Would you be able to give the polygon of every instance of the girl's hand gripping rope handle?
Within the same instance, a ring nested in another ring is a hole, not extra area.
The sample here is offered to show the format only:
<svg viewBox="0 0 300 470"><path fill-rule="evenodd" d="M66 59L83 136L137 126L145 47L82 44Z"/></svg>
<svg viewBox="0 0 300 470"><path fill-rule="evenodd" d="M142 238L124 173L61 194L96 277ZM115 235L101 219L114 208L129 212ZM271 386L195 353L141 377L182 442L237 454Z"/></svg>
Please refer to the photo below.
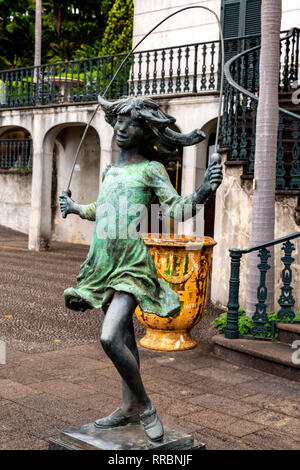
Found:
<svg viewBox="0 0 300 470"><path fill-rule="evenodd" d="M71 193L70 189L69 189L62 191L62 194L59 199L60 199L60 206L62 214L62 218L66 218L68 213L70 213L69 211L68 202L67 198L71 198L72 193Z"/></svg>

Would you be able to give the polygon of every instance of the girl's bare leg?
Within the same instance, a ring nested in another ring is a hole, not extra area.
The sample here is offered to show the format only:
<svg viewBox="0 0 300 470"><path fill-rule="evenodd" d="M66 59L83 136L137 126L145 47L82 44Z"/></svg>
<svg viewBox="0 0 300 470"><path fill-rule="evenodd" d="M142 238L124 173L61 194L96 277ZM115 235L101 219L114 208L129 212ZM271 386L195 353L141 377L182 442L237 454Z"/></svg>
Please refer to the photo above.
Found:
<svg viewBox="0 0 300 470"><path fill-rule="evenodd" d="M138 404L136 399L131 390L128 386L124 379L122 377L123 402L121 408L125 415L131 415L137 413L138 409ZM140 362L138 350L135 338L133 322L132 317L131 317L128 324L124 334L124 342L133 355L136 360L138 367L140 367ZM109 307L108 306L103 308L105 315L106 315Z"/></svg>
<svg viewBox="0 0 300 470"><path fill-rule="evenodd" d="M101 336L101 343L106 353L110 358L118 371L122 379L123 389L123 403L121 409L116 410L113 414L108 417L100 419L95 422L96 426L103 427L119 426L129 423L127 416L133 416L138 412L143 423L146 434L149 438L154 440L161 439L163 435L163 427L149 398L144 388L140 374L139 367L139 360L137 348L134 336L132 316L136 306L135 298L131 295L123 292L115 292L111 303L106 312L105 318L103 322Z"/></svg>
<svg viewBox="0 0 300 470"><path fill-rule="evenodd" d="M123 402L122 407L122 411L126 414L132 414L138 410L138 404L136 399L131 390L126 383L123 378L122 380ZM129 349L135 358L139 369L140 367L140 363L138 351L135 338L133 322L132 317L129 322L128 326L125 332L125 336L124 340L125 344Z"/></svg>
<svg viewBox="0 0 300 470"><path fill-rule="evenodd" d="M137 403L138 410L141 411L147 408L151 408L151 402L145 391L141 378L139 370L139 362L133 353L126 344L130 343L135 351L134 345L128 331L128 326L132 320L132 316L136 307L136 302L134 297L130 294L122 292L115 292L109 308L108 308L103 322L100 340L104 350L110 358L121 376L126 385L134 397Z"/></svg>

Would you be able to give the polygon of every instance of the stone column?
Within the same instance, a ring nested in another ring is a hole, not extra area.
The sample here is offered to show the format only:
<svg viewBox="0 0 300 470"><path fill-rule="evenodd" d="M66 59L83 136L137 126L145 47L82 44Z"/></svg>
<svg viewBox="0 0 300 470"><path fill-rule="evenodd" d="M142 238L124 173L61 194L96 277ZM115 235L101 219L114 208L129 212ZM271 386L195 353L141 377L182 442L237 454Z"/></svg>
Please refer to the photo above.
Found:
<svg viewBox="0 0 300 470"><path fill-rule="evenodd" d="M41 129L39 116L36 116L36 120L33 133L33 159L32 180L31 203L29 226L29 232L28 249L38 251L48 249L51 237L51 197L52 175L52 165L53 153L48 149L43 149L43 133Z"/></svg>

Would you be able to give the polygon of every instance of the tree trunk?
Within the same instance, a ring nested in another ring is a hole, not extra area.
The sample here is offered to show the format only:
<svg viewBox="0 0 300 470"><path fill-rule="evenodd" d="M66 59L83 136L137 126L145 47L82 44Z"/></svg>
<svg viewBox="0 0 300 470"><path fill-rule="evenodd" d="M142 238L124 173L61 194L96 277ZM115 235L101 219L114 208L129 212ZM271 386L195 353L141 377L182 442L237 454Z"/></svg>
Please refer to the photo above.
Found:
<svg viewBox="0 0 300 470"><path fill-rule="evenodd" d="M279 112L278 85L279 79L280 55L281 0L262 0L261 14L262 30L259 80L260 84L259 91L259 102L257 112L254 183L252 226L251 237L251 246L274 240L276 171L277 151L277 143ZM257 251L250 254L250 261L248 281L247 314L251 317L255 311L255 306L257 302L257 290L260 283L260 274L257 266L260 262ZM274 254L271 249L271 258L267 261L271 268L267 273L266 280L268 294L267 299L267 313L274 313Z"/></svg>
<svg viewBox="0 0 300 470"><path fill-rule="evenodd" d="M34 62L34 66L40 66L41 64L41 57L42 35L42 0L36 0L35 24L35 49Z"/></svg>

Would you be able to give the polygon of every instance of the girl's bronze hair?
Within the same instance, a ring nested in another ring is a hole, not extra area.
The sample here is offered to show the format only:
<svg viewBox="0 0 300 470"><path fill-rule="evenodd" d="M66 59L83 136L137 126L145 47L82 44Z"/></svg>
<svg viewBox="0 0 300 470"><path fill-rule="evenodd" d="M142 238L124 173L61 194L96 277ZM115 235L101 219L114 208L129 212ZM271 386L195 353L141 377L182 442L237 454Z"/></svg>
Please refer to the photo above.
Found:
<svg viewBox="0 0 300 470"><path fill-rule="evenodd" d="M193 145L198 143L205 139L205 135L203 131L197 129L187 134L182 134L171 129L170 126L176 122L175 118L165 113L157 103L153 99L145 97L131 97L125 96L116 101L112 102L107 101L99 95L98 100L105 114L105 119L114 128L118 115L129 114L132 119L141 119L148 132L140 150L144 157L150 160L165 161L170 158L180 147Z"/></svg>

